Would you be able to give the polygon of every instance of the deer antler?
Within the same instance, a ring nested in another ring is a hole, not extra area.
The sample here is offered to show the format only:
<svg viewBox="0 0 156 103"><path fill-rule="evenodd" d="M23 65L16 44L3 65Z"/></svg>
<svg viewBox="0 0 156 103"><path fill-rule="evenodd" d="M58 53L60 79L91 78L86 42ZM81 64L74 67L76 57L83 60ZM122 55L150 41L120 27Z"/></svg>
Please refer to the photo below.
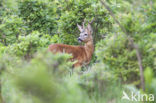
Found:
<svg viewBox="0 0 156 103"><path fill-rule="evenodd" d="M85 25L86 19L84 17L84 22L83 20L82 25L83 29L85 29ZM90 24L94 23L92 22L95 21L95 16L92 20L92 21L89 22L88 20L89 25Z"/></svg>
<svg viewBox="0 0 156 103"><path fill-rule="evenodd" d="M89 25L90 24L94 23L92 22L95 21L95 16L92 20L92 21L89 22L88 20Z"/></svg>
<svg viewBox="0 0 156 103"><path fill-rule="evenodd" d="M85 24L86 20L85 18L82 24L83 25L83 29L85 29Z"/></svg>

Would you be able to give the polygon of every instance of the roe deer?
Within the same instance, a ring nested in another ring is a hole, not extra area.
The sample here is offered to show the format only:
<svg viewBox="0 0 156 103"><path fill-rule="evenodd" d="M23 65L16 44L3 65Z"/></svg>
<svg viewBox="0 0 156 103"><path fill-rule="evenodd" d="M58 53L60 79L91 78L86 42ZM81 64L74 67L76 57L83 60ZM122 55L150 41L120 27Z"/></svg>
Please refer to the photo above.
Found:
<svg viewBox="0 0 156 103"><path fill-rule="evenodd" d="M81 26L77 24L77 26L80 32L80 36L78 37L78 41L80 42L84 42L84 46L76 46L72 45L60 44L53 44L49 45L49 51L51 51L53 53L59 53L57 52L72 54L73 58L71 59L72 61L76 60L76 63L73 65L75 69L75 67L80 67L84 64L89 64L92 57L92 55L94 51L93 37L92 36L93 31L91 27L91 23L92 23L94 19L90 22L88 22L88 26L86 27L84 26L85 20L84 21L82 26Z"/></svg>

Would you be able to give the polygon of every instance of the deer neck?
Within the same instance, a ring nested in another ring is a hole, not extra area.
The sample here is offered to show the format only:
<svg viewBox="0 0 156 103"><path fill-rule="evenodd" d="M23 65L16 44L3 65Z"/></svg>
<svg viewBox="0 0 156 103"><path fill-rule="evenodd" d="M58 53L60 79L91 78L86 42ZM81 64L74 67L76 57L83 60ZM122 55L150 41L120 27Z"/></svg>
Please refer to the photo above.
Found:
<svg viewBox="0 0 156 103"><path fill-rule="evenodd" d="M93 40L88 41L87 44L86 42L84 46L88 59L92 59L91 58L94 51L94 47Z"/></svg>

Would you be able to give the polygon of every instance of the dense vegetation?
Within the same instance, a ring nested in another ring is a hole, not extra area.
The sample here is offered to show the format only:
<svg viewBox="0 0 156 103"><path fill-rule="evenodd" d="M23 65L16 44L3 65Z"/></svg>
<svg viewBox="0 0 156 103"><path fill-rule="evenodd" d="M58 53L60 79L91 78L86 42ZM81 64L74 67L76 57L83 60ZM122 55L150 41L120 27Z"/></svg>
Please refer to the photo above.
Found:
<svg viewBox="0 0 156 103"><path fill-rule="evenodd" d="M123 95L123 91L125 91L130 95L131 92L138 92L142 94L152 94L156 97L156 20L156 4L155 0L110 0L104 2L111 8L115 17L123 26L128 34L133 39L134 43L138 45L141 56L142 65L144 69L145 86L145 90L143 91L140 84L140 73L135 49L131 45L126 35L99 0L0 0L0 102L5 103L135 103L135 101L121 99ZM96 18L92 25L94 31L93 35L94 39L95 51L90 64L81 68L72 70L72 62L67 60L72 57L67 54L60 54L54 55L51 53L47 52L48 44L61 43L73 45L79 45L76 38L80 35L76 23L81 24L85 17L87 21Z"/></svg>

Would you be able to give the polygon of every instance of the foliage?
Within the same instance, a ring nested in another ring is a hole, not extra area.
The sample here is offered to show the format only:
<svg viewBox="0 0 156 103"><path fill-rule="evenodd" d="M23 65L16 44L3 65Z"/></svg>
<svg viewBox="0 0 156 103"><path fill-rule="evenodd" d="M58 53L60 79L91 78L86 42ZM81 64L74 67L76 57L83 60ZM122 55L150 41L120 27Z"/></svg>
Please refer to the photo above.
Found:
<svg viewBox="0 0 156 103"><path fill-rule="evenodd" d="M60 54L54 55L44 50L44 51L37 53L35 57L29 62L13 57L11 58L8 56L3 57L1 63L4 61L9 61L3 64L5 64L5 71L2 76L2 92L7 103L8 102L12 102L21 103L19 102L28 103L26 102L33 103L44 103L45 101L48 103L54 102L57 103L71 103L75 102L77 103L81 102L83 103L87 103L91 101L97 101L97 103L101 103L103 101L107 102L110 101L114 101L122 103L124 103L120 98L122 94L121 89L122 91L122 88L118 81L109 70L104 71L103 64L96 64L96 65L92 67L92 69L85 73L85 71L82 75L78 75L75 71L70 77L72 62L66 62L68 58L72 57L71 56L64 54ZM114 95L109 91L115 91ZM16 66L15 63L19 63ZM77 96L74 99L73 96ZM15 62L10 62L13 60ZM108 99L103 99L106 97ZM11 68L13 67L14 69ZM98 71L96 70L99 69ZM6 92L9 91L11 92ZM107 92L102 92L105 91Z"/></svg>
<svg viewBox="0 0 156 103"><path fill-rule="evenodd" d="M45 36L41 38L40 39L41 34L39 32L35 32L35 31L30 34L26 36L19 36L18 42L13 44L13 45L8 46L8 52L10 52L15 55L20 56L25 56L25 58L29 58L32 57L33 54L40 48L46 47L49 43L49 39L51 39L47 37L49 36Z"/></svg>
<svg viewBox="0 0 156 103"><path fill-rule="evenodd" d="M154 76L153 70L151 68L147 67L144 72L145 79L146 91L147 93L151 93L155 95L156 95L156 91L155 87L156 83L156 78Z"/></svg>
<svg viewBox="0 0 156 103"><path fill-rule="evenodd" d="M137 103L135 102L121 99L123 95L123 91L127 91L128 95L131 91L149 94L154 94L156 97L156 91L155 87L156 83L156 39L155 41L156 35L156 2L153 0L109 0L105 1L112 11L116 19L119 20L129 35L138 46L140 51L145 80L145 91L141 91L140 78L140 74L136 52L128 41L127 37L116 22L112 18L108 12L101 3L100 1L96 0L0 0L0 79L0 103L2 102L2 98L5 103L84 103ZM86 19L85 27L89 21L91 21L94 17L95 20L92 25L93 31L93 36L95 49L95 53L92 58L90 65L82 68L72 68L72 62L70 62L71 55L65 54L53 54L48 52L48 45L55 43L61 43L74 45L78 45L77 38L80 32L78 31L77 24L81 24Z"/></svg>
<svg viewBox="0 0 156 103"><path fill-rule="evenodd" d="M139 73L139 69L138 67L136 55L135 50L132 50L134 49L127 47L130 46L128 40L124 38L126 37L121 35L116 36L118 37L112 36L108 37L104 40L103 40L98 43L97 42L96 54L98 58L98 60L102 61L103 63L107 64L108 68L112 69L118 77L120 77L125 81L130 78L132 81L133 76ZM135 79L137 79L136 76Z"/></svg>
<svg viewBox="0 0 156 103"><path fill-rule="evenodd" d="M0 40L4 45L8 45L13 43L16 42L17 38L18 40L19 35L20 35L24 32L21 32L25 30L22 19L20 18L16 15L11 15L11 16L3 18L2 24L0 26L0 32L1 30L0 36Z"/></svg>
<svg viewBox="0 0 156 103"><path fill-rule="evenodd" d="M81 101L85 103L87 101L89 101L89 99L85 98L82 97L85 96L85 91L84 93L81 89L76 82L75 83L76 78L70 78L66 75L70 73L70 68L72 63L68 62L69 63L66 62L68 58L72 57L64 54L60 55L51 55L53 54L46 52L48 51L44 51L42 52L37 54L36 57L29 62L23 61L18 61L18 65L12 65L13 69L13 72L12 70L7 63L5 63L7 72L2 75L4 75L2 81L3 83L2 92L4 92L6 102L31 102L32 100L32 103L37 102L44 103L45 101L48 103L54 102L63 103L75 102L78 103ZM7 56L2 59L10 59L8 60L11 64L10 58L6 58ZM14 88L7 87L9 88L5 88L10 85ZM14 95L11 97L7 97L7 95ZM73 98L73 96L77 96L77 99ZM67 92L71 93L69 94L71 95L66 95ZM7 89L12 92L7 92L6 93ZM11 59L16 61L16 59L12 58ZM76 92L75 90L76 87ZM76 95L79 94L78 96Z"/></svg>
<svg viewBox="0 0 156 103"><path fill-rule="evenodd" d="M116 75L120 77L126 82L135 81L136 86L139 82L137 81L139 76L139 71L138 62L136 56L136 52L130 44L128 40L127 39L126 35L121 32L121 31L114 29L115 30L113 34L111 33L103 40L97 43L96 50L97 59L108 65L108 68L110 68L114 71ZM155 37L155 33L153 27L148 25L153 25L153 22L147 22L145 21L146 17L146 14L142 14L139 10L135 12L133 10L131 13L125 14L121 17L121 22L124 27L129 35L133 38L134 42L139 45L140 52L142 57L143 66L144 68L149 67L155 70L154 58L152 57L155 57L155 52L154 52L156 49L154 45L156 43L154 39ZM149 16L148 21L151 19ZM119 15L120 12L116 13ZM152 11L147 11L150 12Z"/></svg>
<svg viewBox="0 0 156 103"><path fill-rule="evenodd" d="M93 36L94 34L94 40L95 42L100 39L101 39L102 34L104 34L108 33L112 26L110 17L107 12L98 1L89 0L71 0L67 2L64 1L66 0L61 0L63 1L57 2L58 8L59 6L58 11L60 15L60 19L58 21L58 28L61 35L60 37L64 38L64 43L72 44L73 42L75 43L76 41L77 40L72 38L76 38L78 33L76 25L76 23L81 24L85 17L86 21L91 21L94 17L96 22L92 26L94 30L95 30ZM70 4L70 9L69 7Z"/></svg>
<svg viewBox="0 0 156 103"><path fill-rule="evenodd" d="M48 34L52 34L55 28L56 22L56 16L55 5L54 4L50 2L46 2L41 0L26 0L19 2L19 16L22 17L28 27L28 28L30 31L35 30L37 30L44 33Z"/></svg>

